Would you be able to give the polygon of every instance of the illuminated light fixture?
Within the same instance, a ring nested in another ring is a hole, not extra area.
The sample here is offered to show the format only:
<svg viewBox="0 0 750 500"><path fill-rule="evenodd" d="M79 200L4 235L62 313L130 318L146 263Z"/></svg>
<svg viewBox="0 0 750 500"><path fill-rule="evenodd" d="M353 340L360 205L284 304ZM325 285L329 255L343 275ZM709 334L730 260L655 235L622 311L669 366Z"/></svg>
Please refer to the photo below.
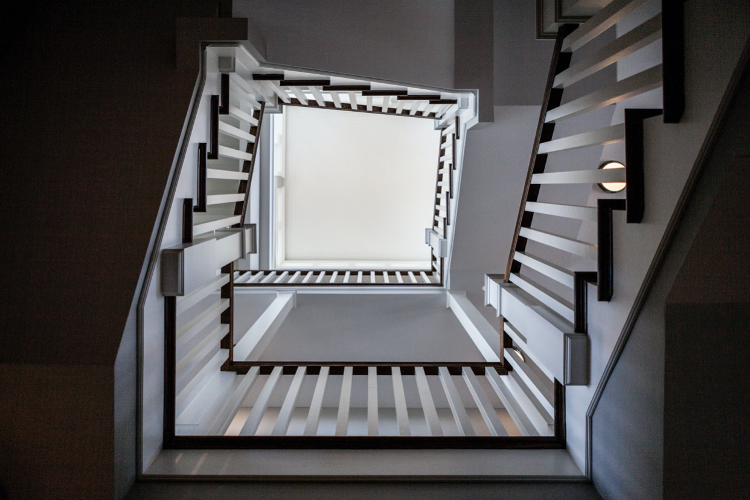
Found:
<svg viewBox="0 0 750 500"><path fill-rule="evenodd" d="M627 183L623 182L604 182L597 185L603 190L608 193L616 193L620 192L625 189ZM625 168L625 165L619 162L615 161L609 161L601 164L599 168L604 170Z"/></svg>
<svg viewBox="0 0 750 500"><path fill-rule="evenodd" d="M513 349L517 355L518 355L521 360L521 361L525 363L525 357L520 349L519 349L515 347Z"/></svg>

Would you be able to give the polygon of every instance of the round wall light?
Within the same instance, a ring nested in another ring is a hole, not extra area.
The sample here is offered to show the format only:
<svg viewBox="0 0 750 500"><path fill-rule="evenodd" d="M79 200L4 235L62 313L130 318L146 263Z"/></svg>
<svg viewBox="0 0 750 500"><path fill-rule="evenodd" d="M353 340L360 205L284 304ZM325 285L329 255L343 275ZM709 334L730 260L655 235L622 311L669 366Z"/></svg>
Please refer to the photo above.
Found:
<svg viewBox="0 0 750 500"><path fill-rule="evenodd" d="M616 193L620 192L625 189L627 183L623 182L604 182L597 185L603 190L608 193ZM609 161L601 164L599 168L604 170L615 169L621 169L625 168L625 165L619 162L615 161Z"/></svg>

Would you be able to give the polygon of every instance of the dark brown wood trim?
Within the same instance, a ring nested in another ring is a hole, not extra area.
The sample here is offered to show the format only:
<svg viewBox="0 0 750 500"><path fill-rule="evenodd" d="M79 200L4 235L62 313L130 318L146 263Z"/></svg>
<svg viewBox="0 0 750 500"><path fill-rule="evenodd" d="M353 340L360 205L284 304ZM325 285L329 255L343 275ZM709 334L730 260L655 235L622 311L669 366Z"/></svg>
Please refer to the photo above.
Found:
<svg viewBox="0 0 750 500"><path fill-rule="evenodd" d="M198 148L197 167L197 203L194 207L195 212L207 212L207 147L206 143L199 143Z"/></svg>
<svg viewBox="0 0 750 500"><path fill-rule="evenodd" d="M326 85L321 89L324 91L370 91L371 87L370 85Z"/></svg>
<svg viewBox="0 0 750 500"><path fill-rule="evenodd" d="M382 282L374 283L309 283L261 283L236 283L235 287L274 287L278 288L289 287L318 287L333 286L338 287L342 286L359 287L402 287L406 286L419 287L436 287L441 286L441 283L426 283L419 281L416 283L409 283L405 281L404 283L380 283Z"/></svg>
<svg viewBox="0 0 750 500"><path fill-rule="evenodd" d="M506 375L507 371L502 363L496 362L427 362L423 363L417 362L357 362L335 361L268 361L264 362L254 361L232 361L228 369L244 375L253 367L261 367L260 374L270 374L273 368L281 366L284 374L294 374L299 366L308 367L308 373L312 375L318 374L321 367L331 367L329 374L334 375L340 375L344 373L344 367L353 367L353 375L367 375L369 367L376 367L378 375L390 375L392 368L397 367L401 369L401 373L405 375L414 375L414 368L422 367L427 375L438 375L439 367L446 367L452 375L461 375L462 368L469 368L477 375L485 375L485 368L495 368L500 375Z"/></svg>
<svg viewBox="0 0 750 500"><path fill-rule="evenodd" d="M397 96L397 100L411 101L420 100L426 100L428 101L433 100L437 100L442 99L440 95L431 94L433 95L401 95Z"/></svg>
<svg viewBox="0 0 750 500"><path fill-rule="evenodd" d="M220 98L219 115L229 115L229 104L230 98L229 94L230 90L230 79L229 74L225 73L221 73L220 90Z"/></svg>
<svg viewBox="0 0 750 500"><path fill-rule="evenodd" d="M342 108L337 108L333 102L325 101L325 106L321 106L314 100L309 100L307 105L302 105L298 99L292 98L289 103L285 104L287 106L295 106L306 107L339 111L343 111L373 113L386 116L401 116L413 118L433 119L437 118L434 112L424 116L420 113L414 115L410 115L410 110L403 110L400 114L396 112L396 108L390 108L387 113L382 113L382 106L372 106L372 111L368 111L365 105L358 105L356 110L348 103L341 103Z"/></svg>
<svg viewBox="0 0 750 500"><path fill-rule="evenodd" d="M285 77L283 73L275 73L273 74L253 74L252 77L253 80L264 81L279 81L284 79Z"/></svg>
<svg viewBox="0 0 750 500"><path fill-rule="evenodd" d="M408 90L372 90L368 89L368 90L362 92L362 96L404 96L408 95Z"/></svg>
<svg viewBox="0 0 750 500"><path fill-rule="evenodd" d="M221 313L221 324L229 324L229 332L221 339L220 348L229 350L228 360L231 364L233 360L233 348L234 344L233 337L234 299L234 261L222 267L221 272L229 275L229 282L221 287L221 298L230 300L229 307Z"/></svg>
<svg viewBox="0 0 750 500"><path fill-rule="evenodd" d="M662 110L654 109L626 109L624 114L625 118L625 147L627 218L627 223L640 223L644 217L645 205L644 162L644 147L643 120L661 114Z"/></svg>
<svg viewBox="0 0 750 500"><path fill-rule="evenodd" d="M460 117L457 116L454 118L455 122L455 129L456 139L460 139Z"/></svg>
<svg viewBox="0 0 750 500"><path fill-rule="evenodd" d="M429 104L456 104L459 102L455 99L434 99L429 101Z"/></svg>
<svg viewBox="0 0 750 500"><path fill-rule="evenodd" d="M580 333L587 334L587 316L588 294L588 284L598 285L597 272L574 272L574 327L575 333Z"/></svg>
<svg viewBox="0 0 750 500"><path fill-rule="evenodd" d="M533 219L533 213L525 211L526 201L536 201L539 191L539 185L531 185L531 178L535 174L544 172L546 166L547 154L538 154L539 143L551 140L555 127L555 123L545 123L546 112L559 106L562 98L563 89L553 89L555 76L569 67L572 53L561 52L563 38L576 29L576 25L565 24L558 31L543 99L525 183L513 238L507 261L504 281L509 283L510 273L520 271L520 263L514 260L515 251L524 251L527 240L519 235L521 227L530 227Z"/></svg>
<svg viewBox="0 0 750 500"><path fill-rule="evenodd" d="M565 442L556 437L525 436L521 437L507 436L488 437L483 436L278 436L177 436L163 448L172 449L561 449L565 447Z"/></svg>
<svg viewBox="0 0 750 500"><path fill-rule="evenodd" d="M235 209L234 214L241 216L240 222L233 227L244 227L247 218L252 179L259 146L261 130L264 116L265 102L261 102L261 108L254 113L254 118L258 119L258 125L251 128L249 133L255 137L255 142L247 144L246 152L251 153L252 157L250 161L243 161L243 172L248 174L248 179L239 182L238 193L244 193L244 200L235 204Z"/></svg>
<svg viewBox="0 0 750 500"><path fill-rule="evenodd" d="M298 79L296 80L281 80L279 84L281 86L289 86L287 87L296 86L330 86L330 79Z"/></svg>
<svg viewBox="0 0 750 500"><path fill-rule="evenodd" d="M556 379L554 381L554 435L556 440L564 446L566 443L566 425L565 386Z"/></svg>
<svg viewBox="0 0 750 500"><path fill-rule="evenodd" d="M597 271L598 275L597 292L598 301L610 301L613 293L613 210L620 210L624 211L626 208L626 200L620 199L599 199L597 209Z"/></svg>
<svg viewBox="0 0 750 500"><path fill-rule="evenodd" d="M182 243L193 243L193 198L185 198L183 201L182 226Z"/></svg>
<svg viewBox="0 0 750 500"><path fill-rule="evenodd" d="M685 106L685 93L684 30L684 0L662 0L662 55L664 123L679 123L684 112Z"/></svg>
<svg viewBox="0 0 750 500"><path fill-rule="evenodd" d="M164 329L165 333L164 346L164 403L163 426L163 447L168 448L174 440L176 420L175 413L176 383L176 334L177 330L176 321L176 296L166 296L164 299Z"/></svg>
<svg viewBox="0 0 750 500"><path fill-rule="evenodd" d="M210 100L209 135L210 150L207 154L207 159L214 160L218 159L219 137L219 95L212 95Z"/></svg>

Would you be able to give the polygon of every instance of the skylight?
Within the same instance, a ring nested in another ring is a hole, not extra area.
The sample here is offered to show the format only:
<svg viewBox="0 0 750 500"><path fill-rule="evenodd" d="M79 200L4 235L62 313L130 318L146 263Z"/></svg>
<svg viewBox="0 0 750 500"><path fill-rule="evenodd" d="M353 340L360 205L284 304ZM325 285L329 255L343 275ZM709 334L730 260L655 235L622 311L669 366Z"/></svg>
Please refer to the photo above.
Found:
<svg viewBox="0 0 750 500"><path fill-rule="evenodd" d="M424 243L424 230L432 226L440 133L434 129L434 120L425 119L286 106L283 115L274 115L273 125L274 137L273 160L274 166L273 213L275 229L274 249L275 269L430 269L430 248Z"/></svg>

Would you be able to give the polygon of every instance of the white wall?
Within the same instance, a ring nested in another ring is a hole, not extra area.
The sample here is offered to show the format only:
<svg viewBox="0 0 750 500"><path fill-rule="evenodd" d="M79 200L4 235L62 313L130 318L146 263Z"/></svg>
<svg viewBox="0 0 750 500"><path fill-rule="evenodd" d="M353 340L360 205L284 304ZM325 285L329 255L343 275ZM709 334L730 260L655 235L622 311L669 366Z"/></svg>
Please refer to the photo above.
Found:
<svg viewBox="0 0 750 500"><path fill-rule="evenodd" d="M429 267L430 251L424 240L424 229L431 226L440 134L434 129L433 120L314 109L288 106L284 112L285 125L285 259L288 265L294 265L297 261L390 262L423 263L423 267Z"/></svg>

